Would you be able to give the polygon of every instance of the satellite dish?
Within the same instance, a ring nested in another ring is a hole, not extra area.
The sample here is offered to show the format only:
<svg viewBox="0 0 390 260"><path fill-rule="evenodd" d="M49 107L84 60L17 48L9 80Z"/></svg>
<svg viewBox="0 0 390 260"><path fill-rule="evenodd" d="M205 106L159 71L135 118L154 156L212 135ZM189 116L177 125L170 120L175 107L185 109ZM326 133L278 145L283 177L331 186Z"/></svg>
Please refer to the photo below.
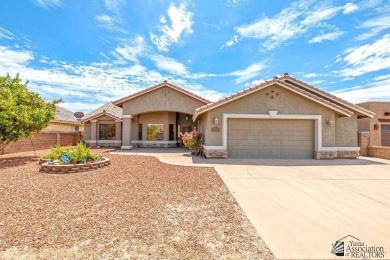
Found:
<svg viewBox="0 0 390 260"><path fill-rule="evenodd" d="M76 112L75 111L74 116L79 119L83 117L84 115L84 113L82 112Z"/></svg>

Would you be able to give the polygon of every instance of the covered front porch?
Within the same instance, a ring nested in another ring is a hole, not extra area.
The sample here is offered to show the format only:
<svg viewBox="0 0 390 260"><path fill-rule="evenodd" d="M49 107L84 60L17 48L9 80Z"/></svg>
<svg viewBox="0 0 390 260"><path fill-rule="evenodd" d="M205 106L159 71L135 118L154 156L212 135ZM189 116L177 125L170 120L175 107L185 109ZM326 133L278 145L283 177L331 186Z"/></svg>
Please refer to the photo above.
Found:
<svg viewBox="0 0 390 260"><path fill-rule="evenodd" d="M164 148L181 146L181 134L192 131L197 128L197 123L192 121L192 115L184 113L172 111L154 111L128 116L124 115L123 118L122 141L122 149L131 149L134 147L159 147Z"/></svg>

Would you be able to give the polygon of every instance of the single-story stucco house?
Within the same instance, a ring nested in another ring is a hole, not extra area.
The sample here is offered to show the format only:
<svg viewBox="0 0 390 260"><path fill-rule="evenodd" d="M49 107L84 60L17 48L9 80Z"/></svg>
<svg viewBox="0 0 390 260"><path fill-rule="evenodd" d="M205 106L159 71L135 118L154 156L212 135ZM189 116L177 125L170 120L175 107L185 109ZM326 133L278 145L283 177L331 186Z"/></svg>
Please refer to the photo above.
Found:
<svg viewBox="0 0 390 260"><path fill-rule="evenodd" d="M358 118L372 118L375 113L339 98L286 74L274 78L251 88L239 92L215 102L211 102L186 90L165 81L162 83L139 92L109 103L93 111L82 118L85 128L85 142L92 146L113 146L129 149L136 147L173 147L180 144L180 134L195 129L203 133L203 152L208 158L225 157L254 158L353 158L359 156L359 150L357 136Z"/></svg>
<svg viewBox="0 0 390 260"><path fill-rule="evenodd" d="M365 102L358 105L365 108L375 113L375 117L371 118L363 118L358 120L358 132L369 132L370 140L369 146L390 146L390 102Z"/></svg>
<svg viewBox="0 0 390 260"><path fill-rule="evenodd" d="M55 118L49 122L48 126L44 129L45 131L62 132L83 132L84 130L83 125L78 118L75 117L73 112L62 107L57 106L56 111Z"/></svg>

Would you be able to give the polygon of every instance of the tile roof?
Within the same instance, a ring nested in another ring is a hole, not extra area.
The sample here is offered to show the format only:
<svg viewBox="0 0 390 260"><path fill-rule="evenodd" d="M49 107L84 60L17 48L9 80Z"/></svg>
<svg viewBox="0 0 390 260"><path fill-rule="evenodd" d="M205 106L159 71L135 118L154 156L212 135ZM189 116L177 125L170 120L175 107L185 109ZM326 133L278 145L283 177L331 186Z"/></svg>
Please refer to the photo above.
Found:
<svg viewBox="0 0 390 260"><path fill-rule="evenodd" d="M264 82L258 85L243 90L224 98L196 109L195 110L193 118L194 120L201 114L212 109L247 95L251 93L265 88L274 84L277 84L315 101L333 109L338 112L347 116L353 115L353 112L335 103L324 98L325 94L315 94L295 85L286 82L285 77L278 78L277 76L272 79ZM338 98L338 103L344 104L345 103L349 103ZM351 104L355 107L361 107ZM325 93L327 92L321 91Z"/></svg>
<svg viewBox="0 0 390 260"><path fill-rule="evenodd" d="M87 121L100 116L102 115L106 115L112 117L116 119L121 119L123 115L123 109L115 105L111 102L108 103L92 111L84 116L81 120L83 122Z"/></svg>
<svg viewBox="0 0 390 260"><path fill-rule="evenodd" d="M62 107L57 106L56 109L55 121L69 122L76 123L80 123L80 121L75 117L73 112Z"/></svg>
<svg viewBox="0 0 390 260"><path fill-rule="evenodd" d="M317 94L321 95L326 98L336 102L344 106L352 109L364 115L370 117L372 117L376 114L371 111L357 105L349 102L336 96L331 94L316 87L289 75L289 74L285 73L284 75L279 78L279 79L284 81L288 81L293 84L297 84L301 86L302 87L307 88L307 90L315 92Z"/></svg>
<svg viewBox="0 0 390 260"><path fill-rule="evenodd" d="M167 82L168 81L164 81L164 82L154 86L150 87L138 92L125 97L117 100L112 102L114 103L113 104L117 105L123 102L141 95L145 94L149 92L165 86L169 87L185 94L201 101L207 104L207 103L211 103L210 101L193 93L189 91L179 87Z"/></svg>

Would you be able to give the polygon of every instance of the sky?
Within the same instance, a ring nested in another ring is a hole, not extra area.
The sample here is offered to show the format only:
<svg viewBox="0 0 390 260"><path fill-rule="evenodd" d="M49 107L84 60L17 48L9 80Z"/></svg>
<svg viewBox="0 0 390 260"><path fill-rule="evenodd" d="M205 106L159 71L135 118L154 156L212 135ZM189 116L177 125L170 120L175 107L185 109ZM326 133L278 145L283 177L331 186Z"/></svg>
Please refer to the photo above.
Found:
<svg viewBox="0 0 390 260"><path fill-rule="evenodd" d="M175 1L153 0L132 1L128 0L0 0L0 74L15 76L18 72L22 81L29 81L28 86L47 100L64 99L62 106L71 110L87 112L103 104L131 94L159 83L165 80L214 101L287 72L297 78L354 103L369 101L390 101L390 1L378 0L345 1L283 0L199 0Z"/></svg>

